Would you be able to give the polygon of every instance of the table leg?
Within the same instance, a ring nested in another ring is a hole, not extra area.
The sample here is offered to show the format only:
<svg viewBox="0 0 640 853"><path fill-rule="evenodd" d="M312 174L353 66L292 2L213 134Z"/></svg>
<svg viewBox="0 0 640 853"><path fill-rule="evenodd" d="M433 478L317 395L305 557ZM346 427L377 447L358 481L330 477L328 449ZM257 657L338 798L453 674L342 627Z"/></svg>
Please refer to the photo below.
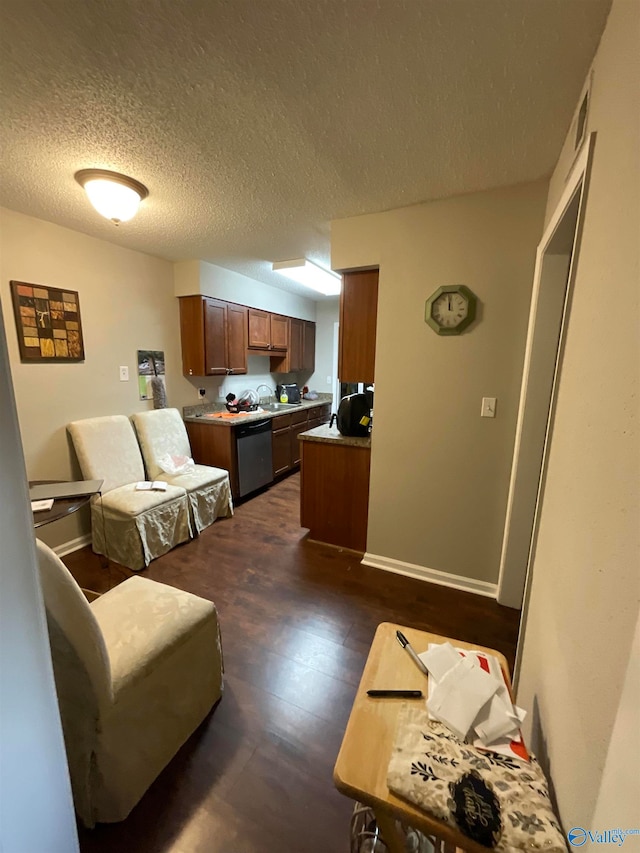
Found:
<svg viewBox="0 0 640 853"><path fill-rule="evenodd" d="M388 849L389 853L405 853L405 846L395 826L395 818L388 813L378 809L374 809L377 824L381 832L382 838Z"/></svg>

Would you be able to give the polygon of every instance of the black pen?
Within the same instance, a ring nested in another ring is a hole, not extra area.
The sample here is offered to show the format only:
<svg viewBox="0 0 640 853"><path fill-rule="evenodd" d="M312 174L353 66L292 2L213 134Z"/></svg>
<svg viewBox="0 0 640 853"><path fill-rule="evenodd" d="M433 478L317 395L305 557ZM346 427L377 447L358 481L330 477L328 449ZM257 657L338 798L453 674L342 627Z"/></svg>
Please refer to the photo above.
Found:
<svg viewBox="0 0 640 853"><path fill-rule="evenodd" d="M404 634L403 634L397 629L396 634L398 641L413 660L416 665L424 674L428 676L428 671L426 667L415 652Z"/></svg>
<svg viewBox="0 0 640 853"><path fill-rule="evenodd" d="M367 690L367 695L373 698L420 698L423 696L422 691L418 690L375 689Z"/></svg>

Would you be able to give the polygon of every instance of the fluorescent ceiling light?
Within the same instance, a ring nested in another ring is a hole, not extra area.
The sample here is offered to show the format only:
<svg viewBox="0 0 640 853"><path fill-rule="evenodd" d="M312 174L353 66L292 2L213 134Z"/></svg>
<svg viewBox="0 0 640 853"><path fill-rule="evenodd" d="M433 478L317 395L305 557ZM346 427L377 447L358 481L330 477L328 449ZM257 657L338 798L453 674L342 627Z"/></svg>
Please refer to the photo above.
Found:
<svg viewBox="0 0 640 853"><path fill-rule="evenodd" d="M84 188L91 203L100 214L117 225L121 222L130 220L137 212L140 202L148 196L148 189L138 181L121 174L99 169L85 169L76 173L75 178Z"/></svg>
<svg viewBox="0 0 640 853"><path fill-rule="evenodd" d="M341 288L341 277L337 274L320 267L306 259L300 259L272 263L273 270L301 284L326 295L339 295Z"/></svg>

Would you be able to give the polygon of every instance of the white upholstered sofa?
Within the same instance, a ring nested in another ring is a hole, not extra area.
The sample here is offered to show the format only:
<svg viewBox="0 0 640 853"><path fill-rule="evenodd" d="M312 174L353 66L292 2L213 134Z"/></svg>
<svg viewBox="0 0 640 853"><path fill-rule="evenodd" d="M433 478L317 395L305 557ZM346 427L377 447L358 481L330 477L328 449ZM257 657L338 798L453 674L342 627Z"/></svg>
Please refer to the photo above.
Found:
<svg viewBox="0 0 640 853"><path fill-rule="evenodd" d="M222 693L222 649L215 604L186 592L135 575L89 604L68 570L49 547L37 541L40 576L47 616L55 679L76 810L85 826L123 820L192 732L201 723Z"/></svg>

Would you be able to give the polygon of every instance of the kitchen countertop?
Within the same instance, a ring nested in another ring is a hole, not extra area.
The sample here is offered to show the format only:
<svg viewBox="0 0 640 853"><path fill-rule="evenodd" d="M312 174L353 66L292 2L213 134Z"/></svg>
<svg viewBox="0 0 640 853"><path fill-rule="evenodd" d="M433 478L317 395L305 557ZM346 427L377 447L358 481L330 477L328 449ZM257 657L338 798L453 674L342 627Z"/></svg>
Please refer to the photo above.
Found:
<svg viewBox="0 0 640 853"><path fill-rule="evenodd" d="M200 414L183 414L183 420L186 422L211 424L215 426L236 426L265 419L269 419L328 404L332 401L331 396L327 394L327 398L320 398L314 401L304 400L299 404L279 404L280 408L276 410L268 409L234 415L230 417L224 405L216 406L211 406L211 410ZM214 417L223 413L226 417Z"/></svg>
<svg viewBox="0 0 640 853"><path fill-rule="evenodd" d="M343 436L337 429L337 427L332 427L327 424L322 425L302 433L298 436L299 440L314 442L365 448L370 448L371 444L371 437Z"/></svg>

